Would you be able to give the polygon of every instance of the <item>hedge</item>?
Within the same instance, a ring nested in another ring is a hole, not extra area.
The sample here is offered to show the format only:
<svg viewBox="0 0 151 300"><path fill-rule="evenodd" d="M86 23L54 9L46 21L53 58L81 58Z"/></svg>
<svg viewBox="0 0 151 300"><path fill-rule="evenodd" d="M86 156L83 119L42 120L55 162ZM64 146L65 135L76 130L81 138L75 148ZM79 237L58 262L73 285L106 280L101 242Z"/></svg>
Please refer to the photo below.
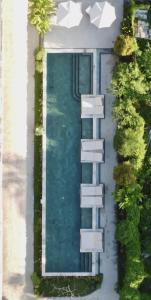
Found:
<svg viewBox="0 0 151 300"><path fill-rule="evenodd" d="M133 36L127 35L119 35L116 40L114 46L114 50L115 54L119 55L120 56L129 56L133 54L133 53L137 51L138 48L136 40Z"/></svg>

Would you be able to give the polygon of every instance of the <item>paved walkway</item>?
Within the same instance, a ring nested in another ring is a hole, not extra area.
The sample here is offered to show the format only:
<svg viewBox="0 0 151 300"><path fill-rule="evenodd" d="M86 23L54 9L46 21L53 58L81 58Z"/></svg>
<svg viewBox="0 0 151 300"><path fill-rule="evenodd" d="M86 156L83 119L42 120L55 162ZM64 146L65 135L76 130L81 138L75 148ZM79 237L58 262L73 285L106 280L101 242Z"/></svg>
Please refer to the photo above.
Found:
<svg viewBox="0 0 151 300"><path fill-rule="evenodd" d="M33 72L34 68L33 61L31 54L37 43L34 32L29 37L30 48L28 49L29 53L29 83L27 79L27 14L27 9L28 1L6 0L3 3L3 130L3 221L3 299L8 300L29 300L34 299L32 292L31 275L33 271L33 127L34 117L33 102L34 96L33 81Z"/></svg>
<svg viewBox="0 0 151 300"><path fill-rule="evenodd" d="M3 240L2 233L3 235L2 230L3 225L2 222L2 213L3 215L2 208L2 0L0 0L0 300L2 297L2 263L3 265L2 258L2 238Z"/></svg>
<svg viewBox="0 0 151 300"><path fill-rule="evenodd" d="M105 239L105 252L100 254L101 262L100 270L103 274L104 278L100 294L103 300L117 300L118 296L115 291L117 280L117 265L116 254L115 231L115 221L116 223L115 214L115 203L112 194L115 188L113 178L113 168L116 164L116 154L113 148L113 139L115 132L115 127L112 120L112 106L114 99L111 95L109 95L107 90L110 84L112 76L112 70L115 63L115 57L112 55L101 55L101 93L105 95L105 119L101 121L101 138L105 138L105 163L101 165L101 182L105 184L105 208L101 210L101 226L106 230L104 235Z"/></svg>

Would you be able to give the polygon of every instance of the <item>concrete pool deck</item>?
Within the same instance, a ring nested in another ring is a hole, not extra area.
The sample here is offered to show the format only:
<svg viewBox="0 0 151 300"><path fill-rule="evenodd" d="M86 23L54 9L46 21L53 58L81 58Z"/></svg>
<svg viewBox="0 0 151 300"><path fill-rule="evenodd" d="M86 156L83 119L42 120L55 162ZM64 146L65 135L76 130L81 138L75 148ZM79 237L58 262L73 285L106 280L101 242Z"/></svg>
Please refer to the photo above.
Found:
<svg viewBox="0 0 151 300"><path fill-rule="evenodd" d="M113 46L115 39L119 33L119 29L122 18L123 4L123 0L110 0L108 1L111 5L115 7L116 19L111 27L99 29L92 24L91 25L89 17L84 10L91 4L92 6L97 0L84 0L82 1L76 1L78 2L82 2L82 7L83 17L81 21L79 26L71 28L70 30L64 27L60 27L54 26L51 32L47 33L44 39L44 47L47 48L86 48L113 48ZM56 0L56 3L62 2L65 0Z"/></svg>

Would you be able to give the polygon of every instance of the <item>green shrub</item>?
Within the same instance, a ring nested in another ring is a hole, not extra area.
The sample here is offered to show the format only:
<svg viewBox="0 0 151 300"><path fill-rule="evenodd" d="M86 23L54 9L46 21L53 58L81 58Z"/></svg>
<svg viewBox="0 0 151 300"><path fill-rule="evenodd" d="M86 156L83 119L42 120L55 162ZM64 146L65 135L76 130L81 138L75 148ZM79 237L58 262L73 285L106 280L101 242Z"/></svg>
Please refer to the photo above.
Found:
<svg viewBox="0 0 151 300"><path fill-rule="evenodd" d="M117 185L123 185L125 186L134 184L136 182L136 178L134 166L129 162L122 162L124 163L120 164L114 168L113 174L114 180L115 180Z"/></svg>
<svg viewBox="0 0 151 300"><path fill-rule="evenodd" d="M136 222L131 221L127 219L125 220L123 220L119 222L117 226L116 237L118 241L120 241L121 244L125 246L135 239L135 238L138 233L138 229L135 223Z"/></svg>
<svg viewBox="0 0 151 300"><path fill-rule="evenodd" d="M35 26L39 34L42 34L47 32L48 31L49 31L51 23L50 17L53 13L54 15L55 7L54 0L29 0L29 9L28 14L30 23Z"/></svg>
<svg viewBox="0 0 151 300"><path fill-rule="evenodd" d="M44 53L44 49L40 47L36 49L35 52L35 69L38 73L42 73L43 71L43 63Z"/></svg>
<svg viewBox="0 0 151 300"><path fill-rule="evenodd" d="M34 291L36 295L38 292L39 287L40 283L40 279L36 272L33 272L32 277L31 276L32 280L32 282L34 287Z"/></svg>
<svg viewBox="0 0 151 300"><path fill-rule="evenodd" d="M140 68L143 73L144 73L147 80L151 81L151 47L149 43L148 42L144 50L143 48L143 51L140 51L138 57L137 55L137 60Z"/></svg>
<svg viewBox="0 0 151 300"><path fill-rule="evenodd" d="M43 132L43 127L41 126L37 126L35 129L35 135L38 136L42 136Z"/></svg>
<svg viewBox="0 0 151 300"><path fill-rule="evenodd" d="M151 298L150 294L142 293L141 294L141 300L150 300Z"/></svg>
<svg viewBox="0 0 151 300"><path fill-rule="evenodd" d="M114 139L114 144L115 148L119 155L123 157L128 159L134 166L134 168L138 169L141 167L143 159L144 159L145 151L146 146L143 138L143 133L144 128L143 127L138 130L139 131L135 130L135 132L133 129L129 128L122 130L117 130Z"/></svg>
<svg viewBox="0 0 151 300"><path fill-rule="evenodd" d="M151 40L146 39L142 38L144 39L140 38L137 38L137 41L138 47L140 51L144 51L146 48L147 47L149 46L147 45L151 45Z"/></svg>
<svg viewBox="0 0 151 300"><path fill-rule="evenodd" d="M151 29L151 6L148 11L147 18L147 20L149 24L149 25Z"/></svg>
<svg viewBox="0 0 151 300"><path fill-rule="evenodd" d="M121 100L116 101L113 108L113 118L116 120L117 124L117 128L120 129L130 128L136 130L138 130L144 126L144 121L142 117L137 113L135 108L131 100L123 100L119 99Z"/></svg>
<svg viewBox="0 0 151 300"><path fill-rule="evenodd" d="M34 55L35 53L35 60L38 61L43 61L44 53L44 49L41 47L37 47L39 48L36 48Z"/></svg>
<svg viewBox="0 0 151 300"><path fill-rule="evenodd" d="M136 40L133 36L127 35L122 35L118 36L115 42L114 47L114 51L117 55L122 56L129 56L131 55L138 50L138 48Z"/></svg>
<svg viewBox="0 0 151 300"><path fill-rule="evenodd" d="M115 68L113 72L111 87L112 94L117 97L123 99L128 99L133 101L134 102L141 100L143 100L143 95L145 95L148 91L148 86L145 80L145 77L141 72L137 63L133 62L131 63L119 63Z"/></svg>
<svg viewBox="0 0 151 300"><path fill-rule="evenodd" d="M141 300L140 292L136 289L130 288L131 287L126 287L124 286L120 291L120 300Z"/></svg>
<svg viewBox="0 0 151 300"><path fill-rule="evenodd" d="M145 195L142 205L141 210L140 231L141 235L142 247L143 252L150 255L151 257L151 196L150 198L146 196ZM150 273L151 275L151 271L150 269Z"/></svg>
<svg viewBox="0 0 151 300"><path fill-rule="evenodd" d="M143 263L137 255L136 256L130 257L128 255L127 259L127 263L126 270L127 275L125 279L125 284L131 288L138 289L140 286L142 282L146 276L145 272L144 271L144 267ZM135 236L134 237L135 239Z"/></svg>
<svg viewBox="0 0 151 300"><path fill-rule="evenodd" d="M118 204L121 210L122 209L126 209L128 210L129 206L131 209L131 205L135 205L135 203L139 203L142 198L141 187L139 184L134 184L129 186L117 187L115 190L114 195L115 199Z"/></svg>
<svg viewBox="0 0 151 300"><path fill-rule="evenodd" d="M135 6L135 2L133 1L128 1L130 2L125 2L124 5L123 20L121 24L121 33L126 35L130 35L133 36L134 32L134 22L135 10L136 10Z"/></svg>

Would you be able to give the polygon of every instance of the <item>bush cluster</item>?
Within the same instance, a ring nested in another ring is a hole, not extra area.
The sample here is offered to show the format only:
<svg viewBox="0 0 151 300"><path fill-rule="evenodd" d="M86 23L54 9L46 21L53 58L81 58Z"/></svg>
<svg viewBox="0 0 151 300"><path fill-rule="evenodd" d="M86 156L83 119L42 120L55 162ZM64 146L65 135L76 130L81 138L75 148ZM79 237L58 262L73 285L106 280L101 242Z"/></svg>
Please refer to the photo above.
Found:
<svg viewBox="0 0 151 300"><path fill-rule="evenodd" d="M125 270L125 274L124 278L123 285L120 291L120 299L124 300L127 299L132 299L132 295L137 295L139 300L139 294L138 289L140 285L144 279L146 275L144 271L144 267L141 258L141 253L139 231L138 227L140 220L140 211L139 204L142 198L141 187L136 183L131 186L131 182L130 185L125 187L118 187L115 192L115 198L121 210L124 210L126 213L126 218L118 222L116 235L118 240L124 248L126 253Z"/></svg>
<svg viewBox="0 0 151 300"><path fill-rule="evenodd" d="M126 35L122 34L124 35L119 35L116 40L114 46L114 51L117 55L122 56L127 56L131 55L135 52L136 52L138 48L136 40L133 36L127 35Z"/></svg>
<svg viewBox="0 0 151 300"><path fill-rule="evenodd" d="M141 71L137 62L132 62L128 63L124 62L125 63L119 63L115 68L113 74L112 82L111 87L113 95L125 101L127 99L131 100L134 104L134 102L142 101L142 100L146 101L147 95L149 88L144 75Z"/></svg>
<svg viewBox="0 0 151 300"><path fill-rule="evenodd" d="M140 299L139 288L145 277L144 266L141 257L141 250L139 229L140 217L140 205L142 201L141 185L137 183L138 172L141 168L145 153L144 130L144 120L137 111L131 98L126 101L125 92L127 95L127 89L122 86L123 91L122 94L118 95L117 99L113 108L113 116L117 123L117 128L114 140L115 149L120 157L120 164L114 168L114 173L113 175L116 182L116 189L114 195L119 208L119 212L120 218L117 225L116 237L124 251L126 259L125 258L124 276L122 284L120 288L120 299L125 300ZM116 81L113 75L114 87ZM120 64L120 69L122 65Z"/></svg>

